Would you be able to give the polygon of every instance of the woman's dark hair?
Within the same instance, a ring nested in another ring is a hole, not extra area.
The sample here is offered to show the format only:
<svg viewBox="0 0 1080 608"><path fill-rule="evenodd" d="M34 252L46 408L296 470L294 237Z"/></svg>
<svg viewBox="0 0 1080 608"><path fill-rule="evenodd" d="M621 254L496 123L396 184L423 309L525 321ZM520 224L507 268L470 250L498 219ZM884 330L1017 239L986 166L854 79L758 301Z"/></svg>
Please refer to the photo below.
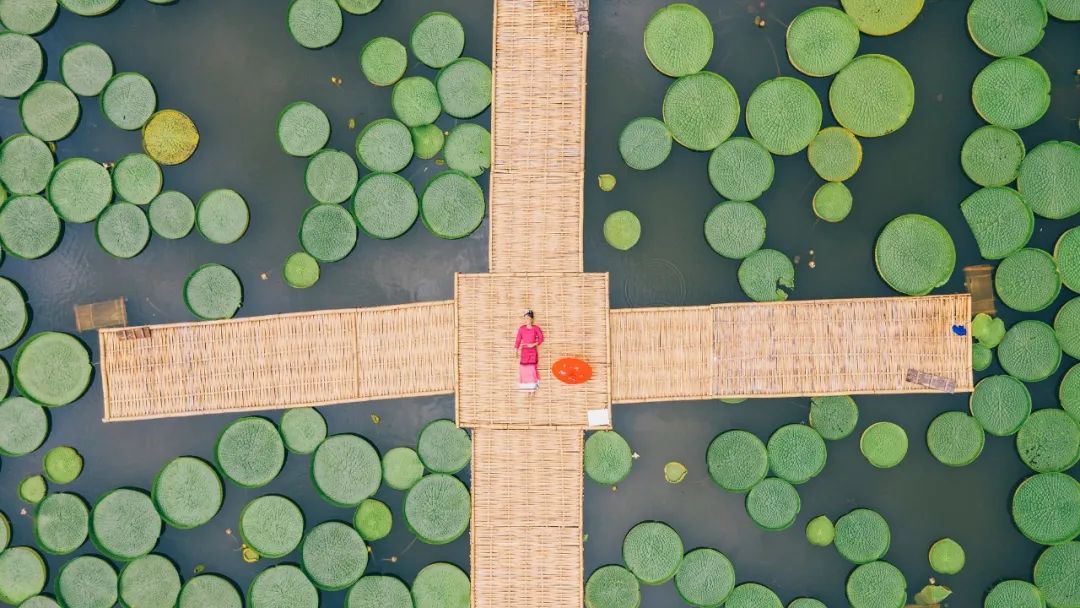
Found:
<svg viewBox="0 0 1080 608"><path fill-rule="evenodd" d="M533 319L534 318L534 314L532 310L527 310L524 314L523 316L530 317L528 318Z"/></svg>

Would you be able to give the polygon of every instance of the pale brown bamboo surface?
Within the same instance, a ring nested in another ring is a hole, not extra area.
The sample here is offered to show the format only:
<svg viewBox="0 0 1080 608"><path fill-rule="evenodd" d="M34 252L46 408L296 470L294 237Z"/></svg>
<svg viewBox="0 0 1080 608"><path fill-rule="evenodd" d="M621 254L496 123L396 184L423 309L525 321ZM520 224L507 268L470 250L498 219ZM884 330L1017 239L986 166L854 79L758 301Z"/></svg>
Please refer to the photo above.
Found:
<svg viewBox="0 0 1080 608"><path fill-rule="evenodd" d="M971 337L954 335L952 325L969 327L971 299L968 294L942 296L720 304L703 309L666 308L611 311L613 402L636 402L715 398L807 396L838 394L877 394L934 392L926 387L905 381L908 368L954 380L958 392L972 391Z"/></svg>
<svg viewBox="0 0 1080 608"><path fill-rule="evenodd" d="M612 379L613 401L661 401L708 397L712 390L712 309L707 306L693 307L624 309L609 311L612 361Z"/></svg>
<svg viewBox="0 0 1080 608"><path fill-rule="evenodd" d="M478 608L573 608L582 606L583 554L582 536L583 478L583 437L580 429L475 429L473 433L472 484L473 506L471 525L471 562L472 606Z"/></svg>
<svg viewBox="0 0 1080 608"><path fill-rule="evenodd" d="M457 376L457 421L460 426L475 428L588 427L587 414L590 409L609 409L608 278L606 273L562 273L558 274L457 274L455 279ZM514 341L525 309L534 309L535 321L544 333L545 341L539 348L540 390L530 394L518 390L518 356L514 349ZM584 359L593 369L593 378L581 385L567 385L555 379L549 371L553 362L566 356Z"/></svg>
<svg viewBox="0 0 1080 608"><path fill-rule="evenodd" d="M110 300L86 304L78 304L74 306L74 313L77 331L82 332L97 329L112 327L122 327L127 325L126 303L123 297Z"/></svg>
<svg viewBox="0 0 1080 608"><path fill-rule="evenodd" d="M587 36L576 32L572 4L566 0L495 0L493 46L492 164L490 178L490 224L489 259L491 272L579 272L583 271L581 233L583 187Z"/></svg>
<svg viewBox="0 0 1080 608"><path fill-rule="evenodd" d="M103 330L99 333L105 421L129 420L296 407L453 392L454 372L453 332L454 312L452 301L384 307L299 313L218 321L149 326L149 337L125 340L131 329Z"/></svg>

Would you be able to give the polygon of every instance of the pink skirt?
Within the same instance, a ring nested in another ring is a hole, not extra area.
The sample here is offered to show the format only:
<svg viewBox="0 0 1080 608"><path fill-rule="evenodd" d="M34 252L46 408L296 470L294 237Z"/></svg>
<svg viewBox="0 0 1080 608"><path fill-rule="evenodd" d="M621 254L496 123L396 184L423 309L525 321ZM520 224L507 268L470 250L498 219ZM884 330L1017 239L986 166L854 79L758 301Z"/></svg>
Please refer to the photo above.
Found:
<svg viewBox="0 0 1080 608"><path fill-rule="evenodd" d="M538 389L539 381L538 366L535 364L519 364L519 390L528 391L534 391Z"/></svg>

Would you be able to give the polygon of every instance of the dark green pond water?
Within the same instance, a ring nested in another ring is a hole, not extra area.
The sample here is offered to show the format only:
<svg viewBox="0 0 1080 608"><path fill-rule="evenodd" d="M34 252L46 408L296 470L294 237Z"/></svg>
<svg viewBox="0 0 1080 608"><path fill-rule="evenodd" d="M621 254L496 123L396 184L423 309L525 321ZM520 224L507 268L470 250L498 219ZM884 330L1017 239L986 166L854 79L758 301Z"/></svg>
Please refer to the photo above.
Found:
<svg viewBox="0 0 1080 608"><path fill-rule="evenodd" d="M346 125L390 115L389 91L370 86L358 72L357 56L364 41L381 34L405 40L414 20L431 9L452 11L466 25L466 54L490 62L490 3L486 0L390 0L368 17L346 16L343 37L329 49L308 51L293 43L285 28L285 0L182 0L172 7L128 0L106 17L87 19L64 13L40 39L49 54L48 78L58 79L56 62L66 46L89 39L110 51L119 70L140 71L155 83L160 105L188 112L200 129L203 142L190 162L165 170L165 185L196 198L210 189L230 186L244 195L252 211L250 231L235 246L213 246L194 234L180 242L157 239L135 260L114 260L96 245L91 225L68 226L61 246L46 258L30 262L8 258L0 271L24 287L33 310L32 332L50 329L74 332L73 304L126 296L131 324L190 321L180 295L185 276L201 263L220 262L235 269L246 287L242 316L452 298L452 273L486 271L486 225L465 241L437 240L419 225L401 239L385 242L363 238L347 260L323 267L321 283L307 291L291 290L280 281L280 263L297 248L296 231L309 199L303 187L304 160L287 157L277 146L274 127L278 112L290 101L308 99L324 109L334 125L330 146L351 152L356 133ZM810 594L833 606L845 605L844 582L851 566L834 551L808 545L801 529L813 515L838 516L858 505L879 510L891 523L894 541L886 559L903 569L913 593L932 575L925 556L932 541L951 535L967 549L968 565L960 575L938 578L955 589L953 606L978 606L987 588L1000 578L1028 578L1039 549L1013 529L1008 507L1014 486L1028 474L1009 439L989 438L980 460L965 469L948 469L929 456L923 437L930 420L942 411L967 409L967 395L859 398L860 423L853 437L829 445L829 463L822 475L799 488L803 507L796 525L779 534L760 531L745 515L742 496L720 491L704 472L704 453L710 440L725 429L746 428L764 438L781 425L807 419L808 399L760 400L734 406L705 402L617 407L614 424L642 457L618 491L586 484L586 571L620 560L621 537L638 520L662 519L680 531L687 547L713 546L732 558L739 581L757 581L774 588L784 601ZM776 158L776 182L759 202L769 222L766 245L798 258L795 299L893 295L874 270L871 253L875 235L888 220L905 212L926 213L949 227L958 248L957 271L942 293L963 291L962 266L981 262L957 204L976 187L961 172L957 156L965 136L982 123L968 101L970 82L989 59L970 42L963 22L967 1L930 2L913 26L888 38L863 37L861 52L883 52L904 62L916 84L916 107L908 125L889 137L863 140L865 162L849 184L856 200L849 219L833 226L814 219L809 200L819 184L803 155ZM587 270L611 272L612 307L695 304L745 300L735 278L737 264L713 254L701 236L704 216L718 200L706 177L707 156L677 148L661 169L633 173L620 160L614 143L621 126L637 115L657 115L668 80L652 69L640 47L644 23L663 2L593 1L590 45L585 244ZM91 501L118 485L148 488L156 471L171 458L188 453L210 459L215 436L230 416L102 425L100 387L97 382L80 402L52 413L52 431L45 447L27 458L5 458L0 473L0 508L13 520L16 544L32 544L30 523L14 493L19 480L40 470L40 455L54 445L73 444L86 458L86 472L68 488ZM257 491L228 486L225 507L211 523L190 532L167 528L156 551L173 557L187 578L198 563L244 586L269 562L243 564L237 540L227 534L245 503L264 492L284 493L301 503L309 524L352 516L318 499L307 476L308 458L291 456L276 482ZM784 55L784 25L815 1L720 1L698 3L714 22L717 45L709 68L728 77L744 101L757 83L780 74L796 75ZM452 398L444 397L324 407L331 433L357 432L384 450L414 443L417 431L430 419L453 416ZM1029 148L1046 139L1076 139L1080 97L1075 73L1080 47L1075 25L1051 20L1042 44L1030 55L1045 66L1054 82L1053 103L1041 122L1020 132ZM446 559L467 567L467 537L440 548L414 543L400 518L401 494L384 488L378 495L398 515L393 535L374 544L375 559L368 570L396 574L408 581L427 563ZM139 134L119 131L102 118L96 100L83 100L83 118L76 134L58 144L58 155L113 160L139 149ZM900 423L912 438L908 458L895 470L875 470L858 454L857 435L878 419ZM604 244L600 226L608 212L626 208L641 217L644 237L631 252L617 252ZM1071 222L1038 220L1033 245L1049 249ZM672 585L643 589L645 607L683 606ZM16 100L0 100L0 136L20 131ZM1037 407L1054 407L1059 375L1030 387ZM670 460L683 461L691 471L681 486L664 483L661 467ZM403 172L419 186L440 168L430 162L415 162ZM594 175L614 172L620 183L611 194L598 191ZM1050 318L1057 305L1039 315L1003 314L1008 324L1024 317ZM829 78L809 81L825 101ZM323 594L324 606L340 606L343 594ZM753 26L755 14L768 20L764 29ZM96 354L96 335L83 336Z"/></svg>

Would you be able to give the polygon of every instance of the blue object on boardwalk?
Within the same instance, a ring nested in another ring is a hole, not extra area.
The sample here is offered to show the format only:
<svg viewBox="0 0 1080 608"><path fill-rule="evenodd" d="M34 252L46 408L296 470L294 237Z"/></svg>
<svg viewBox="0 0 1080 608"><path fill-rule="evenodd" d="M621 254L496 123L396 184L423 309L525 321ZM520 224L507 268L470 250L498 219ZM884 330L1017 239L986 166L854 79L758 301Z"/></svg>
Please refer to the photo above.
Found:
<svg viewBox="0 0 1080 608"><path fill-rule="evenodd" d="M953 333L958 336L966 336L967 332L966 327L962 325L953 325L952 328Z"/></svg>

